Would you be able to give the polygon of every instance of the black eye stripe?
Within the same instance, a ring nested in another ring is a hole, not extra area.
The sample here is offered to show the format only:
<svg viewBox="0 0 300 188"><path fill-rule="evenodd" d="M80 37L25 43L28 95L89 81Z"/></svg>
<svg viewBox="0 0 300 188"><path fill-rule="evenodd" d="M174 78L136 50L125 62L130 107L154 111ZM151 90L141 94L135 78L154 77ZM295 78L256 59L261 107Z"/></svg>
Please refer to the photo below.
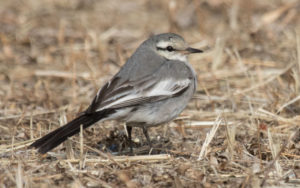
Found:
<svg viewBox="0 0 300 188"><path fill-rule="evenodd" d="M173 51L177 50L175 49L171 46L167 46L166 48L158 47L157 46L157 50L161 50L165 51L166 50L170 52Z"/></svg>

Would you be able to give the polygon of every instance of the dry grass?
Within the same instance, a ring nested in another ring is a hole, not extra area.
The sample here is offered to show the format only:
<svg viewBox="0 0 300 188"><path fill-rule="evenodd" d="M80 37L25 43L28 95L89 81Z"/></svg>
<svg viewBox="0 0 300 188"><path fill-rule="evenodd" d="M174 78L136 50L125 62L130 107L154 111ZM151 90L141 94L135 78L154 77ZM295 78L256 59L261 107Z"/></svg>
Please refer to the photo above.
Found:
<svg viewBox="0 0 300 188"><path fill-rule="evenodd" d="M59 0L1 0L0 5L0 187L197 187L245 187L274 186L295 187L300 185L300 101L300 3L296 0L243 1L239 0L166 1L152 0L133 1ZM119 68L140 43L151 34L171 31L179 33L194 47L206 49L206 53L192 56L189 60L198 73L198 90L194 99L178 119L167 125L151 129L150 136L155 143L155 149L149 151L140 130L134 130L136 156L129 156L122 123L114 122L107 122L94 126L74 137L45 156L40 156L33 150L28 150L27 146L36 139L75 117L77 113L86 108L96 92Z"/></svg>

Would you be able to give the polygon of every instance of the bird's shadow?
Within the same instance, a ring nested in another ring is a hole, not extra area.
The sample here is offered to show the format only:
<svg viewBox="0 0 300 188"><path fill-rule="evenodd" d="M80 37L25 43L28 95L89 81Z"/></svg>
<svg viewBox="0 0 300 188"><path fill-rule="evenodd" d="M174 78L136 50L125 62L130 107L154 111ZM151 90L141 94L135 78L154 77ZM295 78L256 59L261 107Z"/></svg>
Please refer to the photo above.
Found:
<svg viewBox="0 0 300 188"><path fill-rule="evenodd" d="M99 141L96 146L99 150L106 152L108 152L116 156L125 155L149 155L166 154L172 148L172 144L168 138L165 138L161 137L157 140L158 139L151 139L152 147L151 147L147 144L146 140L136 141L132 141L132 147L133 151L131 153L130 146L130 141L129 141L127 136L124 131L120 131L116 129L116 130L111 131L109 135L105 138Z"/></svg>

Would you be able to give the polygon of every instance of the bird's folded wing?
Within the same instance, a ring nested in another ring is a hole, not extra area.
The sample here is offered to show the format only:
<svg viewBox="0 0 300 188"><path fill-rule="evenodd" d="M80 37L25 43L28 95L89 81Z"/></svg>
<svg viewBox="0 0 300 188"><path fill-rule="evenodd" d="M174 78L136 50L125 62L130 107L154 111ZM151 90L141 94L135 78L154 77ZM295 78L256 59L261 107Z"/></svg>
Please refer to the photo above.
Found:
<svg viewBox="0 0 300 188"><path fill-rule="evenodd" d="M152 77L148 77L148 78L140 81L130 82L124 83L116 87L112 90L110 90L112 86L106 86L110 84L108 83L100 90L98 94L94 99L87 112L95 111L99 111L104 109L113 108L117 108L133 106L138 105L149 102L154 102L166 99L177 95L183 92L188 88L191 83L191 79L183 79L167 78L163 80L157 80Z"/></svg>
<svg viewBox="0 0 300 188"><path fill-rule="evenodd" d="M153 79L148 81L152 83L151 84L147 83L146 85L132 86L134 88L130 91L126 91L122 93L120 93L116 96L112 96L105 101L104 102L102 108L97 109L99 110L111 108L118 108L139 105L145 103L158 101L173 97L181 93L187 89L191 83L191 79L178 80L170 78L169 79L161 80L157 82L153 82Z"/></svg>
<svg viewBox="0 0 300 188"><path fill-rule="evenodd" d="M130 80L125 80L118 74L102 87L97 94L90 106L86 112L88 113L92 113L96 111L100 111L104 109L115 108L129 107L130 106L141 105L145 103L158 101L173 97L180 94L186 90L192 83L192 77L185 75L184 69L187 69L183 63L165 62L159 69L152 73L149 73L149 75L142 78L129 81ZM178 67L176 72L173 71L174 66L180 66L178 70Z"/></svg>

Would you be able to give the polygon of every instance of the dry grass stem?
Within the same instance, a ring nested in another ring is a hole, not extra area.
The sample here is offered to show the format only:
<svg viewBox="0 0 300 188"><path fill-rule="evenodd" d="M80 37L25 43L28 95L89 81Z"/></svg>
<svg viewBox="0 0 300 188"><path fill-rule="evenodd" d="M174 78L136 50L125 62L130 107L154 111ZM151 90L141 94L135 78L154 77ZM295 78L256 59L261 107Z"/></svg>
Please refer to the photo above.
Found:
<svg viewBox="0 0 300 188"><path fill-rule="evenodd" d="M84 160L83 147L84 149L83 144L83 125L80 125L80 169L84 168L83 167Z"/></svg>
<svg viewBox="0 0 300 188"><path fill-rule="evenodd" d="M273 158L273 159L275 162L275 166L276 172L278 177L282 177L282 169L277 159L277 156L279 152L279 145L274 143L270 130L269 128L268 130L268 135L269 145Z"/></svg>
<svg viewBox="0 0 300 188"><path fill-rule="evenodd" d="M296 97L284 104L280 107L279 108L276 113L278 113L282 111L283 109L296 102L299 100L300 100L300 95L299 95Z"/></svg>
<svg viewBox="0 0 300 188"><path fill-rule="evenodd" d="M222 121L221 117L220 119L221 113L216 119L214 124L210 131L206 134L206 137L204 143L203 142L202 147L199 155L198 160L203 160L208 152L208 147L210 143L214 137Z"/></svg>

